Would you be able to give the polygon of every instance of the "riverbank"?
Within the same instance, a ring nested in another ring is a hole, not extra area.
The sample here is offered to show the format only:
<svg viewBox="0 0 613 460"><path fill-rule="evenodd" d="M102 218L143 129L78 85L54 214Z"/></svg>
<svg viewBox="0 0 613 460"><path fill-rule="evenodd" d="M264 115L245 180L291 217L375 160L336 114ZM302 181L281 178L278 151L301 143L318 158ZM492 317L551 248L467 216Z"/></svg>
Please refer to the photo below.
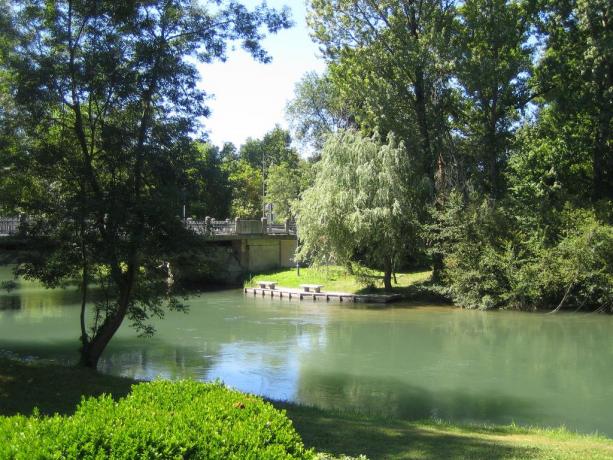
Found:
<svg viewBox="0 0 613 460"><path fill-rule="evenodd" d="M545 429L514 426L484 426L451 424L433 420L418 422L378 418L355 413L324 410L280 402L272 402L277 408L285 410L308 447L338 456L344 454L354 456L363 454L372 459L387 458L488 458L575 459L579 458L602 459L613 459L613 440L598 436L571 433L563 429ZM108 393L119 399L127 394L135 380L104 375L85 369L63 367L52 364L32 363L28 364L0 357L0 415L31 414L35 406L45 415L56 413L71 415L83 396L95 396Z"/></svg>
<svg viewBox="0 0 613 460"><path fill-rule="evenodd" d="M341 292L351 294L381 294L385 293L383 288L382 273L373 271L366 282L360 280L355 276L347 273L343 268L335 266L328 267L314 267L300 268L299 273L297 269L282 269L256 275L245 283L245 287L251 287L264 280L276 281L279 286L290 288L299 288L301 284L319 284L324 286L324 290L332 292ZM431 276L431 270L406 273L398 273L392 281L393 293L407 294L410 289L428 282Z"/></svg>

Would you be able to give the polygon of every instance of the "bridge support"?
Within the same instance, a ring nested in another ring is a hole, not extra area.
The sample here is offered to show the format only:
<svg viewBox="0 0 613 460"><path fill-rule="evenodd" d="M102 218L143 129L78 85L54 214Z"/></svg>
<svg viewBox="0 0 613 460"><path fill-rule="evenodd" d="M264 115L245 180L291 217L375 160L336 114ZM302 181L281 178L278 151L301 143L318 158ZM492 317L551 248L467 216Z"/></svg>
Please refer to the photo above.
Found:
<svg viewBox="0 0 613 460"><path fill-rule="evenodd" d="M246 271L251 273L265 271L278 268L290 268L294 266L294 254L297 246L297 242L295 238L279 238L262 237L260 238L246 238L233 242L233 248L235 253L238 257L242 268Z"/></svg>

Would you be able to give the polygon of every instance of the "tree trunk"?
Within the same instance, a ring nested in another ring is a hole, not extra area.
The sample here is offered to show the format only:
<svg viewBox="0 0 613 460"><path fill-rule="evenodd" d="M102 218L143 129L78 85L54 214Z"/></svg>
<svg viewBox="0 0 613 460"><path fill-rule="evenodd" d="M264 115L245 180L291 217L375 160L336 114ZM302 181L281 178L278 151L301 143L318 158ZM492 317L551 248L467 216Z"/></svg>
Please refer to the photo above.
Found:
<svg viewBox="0 0 613 460"><path fill-rule="evenodd" d="M488 159L489 191L490 199L495 200L499 194L499 172L498 161L502 153L499 151L500 147L498 140L497 124L498 118L498 85L497 81L492 89L492 98L489 117L486 127L486 140L484 145Z"/></svg>
<svg viewBox="0 0 613 460"><path fill-rule="evenodd" d="M613 111L610 104L610 96L607 94L613 85L613 64L609 58L605 73L609 78L599 80L596 102L597 116L595 143L592 157L593 163L593 184L592 197L593 201L597 201L601 199L613 199L613 156L610 151L612 146L611 125ZM607 17L602 20L606 29L610 26Z"/></svg>
<svg viewBox="0 0 613 460"><path fill-rule="evenodd" d="M80 364L83 366L96 369L100 358L103 352L110 341L121 325L127 313L127 304L120 306L115 314L108 318L96 333L86 345L82 347L81 351Z"/></svg>
<svg viewBox="0 0 613 460"><path fill-rule="evenodd" d="M432 265L433 269L432 276L432 281L436 283L441 283L443 270L444 270L443 255L437 252L432 255Z"/></svg>
<svg viewBox="0 0 613 460"><path fill-rule="evenodd" d="M427 118L427 105L425 83L423 72L419 68L416 72L416 79L414 87L415 95L415 107L421 139L422 158L424 171L429 178L435 183L436 179L435 174L435 170L433 162L430 135L430 131Z"/></svg>
<svg viewBox="0 0 613 460"><path fill-rule="evenodd" d="M121 325L128 311L133 289L136 279L137 258L133 255L132 262L128 264L128 268L121 288L117 304L117 308L112 314L108 316L100 327L91 338L87 345L82 347L81 351L80 364L83 366L96 369L100 358L106 347Z"/></svg>
<svg viewBox="0 0 613 460"><path fill-rule="evenodd" d="M384 271L384 275L383 279L384 283L384 287L385 291L389 291L388 292L392 290L392 264L388 259L385 263Z"/></svg>
<svg viewBox="0 0 613 460"><path fill-rule="evenodd" d="M82 346L86 347L89 341L86 325L86 320L85 316L88 296L88 284L89 280L88 269L87 263L85 262L82 269L81 302L80 318L81 338Z"/></svg>
<svg viewBox="0 0 613 460"><path fill-rule="evenodd" d="M566 301L575 283L575 281L573 281L568 287L561 301L557 307L548 314L557 313L562 308Z"/></svg>
<svg viewBox="0 0 613 460"><path fill-rule="evenodd" d="M609 129L611 117L609 113L603 108L599 117L595 142L592 158L593 164L593 202L603 199L613 199L613 162L611 153L610 142L611 134Z"/></svg>

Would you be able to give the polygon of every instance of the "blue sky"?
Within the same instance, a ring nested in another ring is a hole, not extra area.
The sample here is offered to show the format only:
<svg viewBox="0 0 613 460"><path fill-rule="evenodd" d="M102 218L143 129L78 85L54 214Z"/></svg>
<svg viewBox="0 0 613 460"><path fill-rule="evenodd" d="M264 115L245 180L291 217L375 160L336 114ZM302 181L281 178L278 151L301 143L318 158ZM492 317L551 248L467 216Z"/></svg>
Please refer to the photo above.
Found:
<svg viewBox="0 0 613 460"><path fill-rule="evenodd" d="M274 60L269 64L258 64L238 46L236 50L229 52L228 61L199 66L201 77L201 87L214 97L208 102L212 112L210 117L204 120L204 126L212 143L219 146L228 141L240 146L248 137L258 138L273 128L276 123L286 127L287 123L284 117L284 111L287 101L292 98L295 85L307 71L323 71L325 64L318 56L317 46L310 39L305 20L305 9L304 0L267 0L268 7L280 8L286 5L291 8L294 27L270 36L262 43ZM243 0L244 4L251 8L261 3L261 0Z"/></svg>

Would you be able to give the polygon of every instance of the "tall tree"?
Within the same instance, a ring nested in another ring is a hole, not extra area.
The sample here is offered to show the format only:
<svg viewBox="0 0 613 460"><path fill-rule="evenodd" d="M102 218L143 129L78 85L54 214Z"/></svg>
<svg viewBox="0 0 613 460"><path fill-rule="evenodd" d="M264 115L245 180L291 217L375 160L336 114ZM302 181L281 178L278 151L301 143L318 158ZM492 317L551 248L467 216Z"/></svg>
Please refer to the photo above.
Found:
<svg viewBox="0 0 613 460"><path fill-rule="evenodd" d="M264 210L263 195L263 185L262 170L253 166L247 161L242 159L225 162L223 168L228 176L231 192L231 217L235 217L251 219L260 218L263 214Z"/></svg>
<svg viewBox="0 0 613 460"><path fill-rule="evenodd" d="M523 5L515 0L466 0L460 8L457 23L456 48L458 52L455 73L463 90L464 111L459 118L459 124L467 139L467 149L479 182L486 193L493 198L501 196L503 189L501 182L501 171L504 166L514 127L519 120L520 112L529 101L528 79L531 75L531 60L532 48L529 44L531 22Z"/></svg>
<svg viewBox="0 0 613 460"><path fill-rule="evenodd" d="M287 104L286 113L297 140L316 152L322 148L327 136L341 129L346 129L355 124L349 111L349 107L345 104L337 87L327 73L321 76L314 72L308 72L296 85L294 98Z"/></svg>
<svg viewBox="0 0 613 460"><path fill-rule="evenodd" d="M232 191L227 170L223 161L222 154L218 148L208 143L197 143L198 156L186 172L186 185L183 195L184 200L180 205L186 207L186 215L202 218L206 216L212 216L218 218L226 218L230 216L231 210Z"/></svg>
<svg viewBox="0 0 613 460"><path fill-rule="evenodd" d="M292 166L297 166L299 158L297 153L291 144L292 140L289 132L277 125L260 139L248 138L239 150L239 157L250 163L254 167L264 170L272 165L277 165L282 163L286 163Z"/></svg>
<svg viewBox="0 0 613 460"><path fill-rule="evenodd" d="M190 135L198 128L198 119L206 114L205 95L197 86L199 75L194 63L225 59L228 41L239 40L255 59L266 62L271 59L260 45L265 25L271 33L289 25L286 12L278 12L263 5L250 12L237 1L148 0L144 1L21 0L13 2L12 19L19 34L19 44L13 50L8 67L16 76L15 99L19 112L19 126L28 138L21 151L28 160L26 174L38 179L21 204L34 219L29 232L33 239L43 242L40 253L21 267L21 274L39 279L52 286L69 277L80 276L83 295L81 314L81 364L95 368L103 351L127 316L144 333L153 332L146 320L163 314L163 307L180 308L166 281L165 260L189 234L182 228L175 205L184 184L186 169L196 154ZM98 280L106 295L88 318L88 284Z"/></svg>
<svg viewBox="0 0 613 460"><path fill-rule="evenodd" d="M10 19L10 8L8 2L0 0L0 48L0 178L0 196L5 198L0 201L0 212L12 214L16 212L16 200L20 193L23 183L14 176L13 171L18 167L17 163L18 157L16 150L16 146L20 137L19 131L13 121L17 114L11 91L11 83L14 76L7 66L7 61L16 43L16 31Z"/></svg>
<svg viewBox="0 0 613 460"><path fill-rule="evenodd" d="M239 154L241 161L246 163L259 171L260 191L260 205L261 215L265 214L265 204L264 200L266 194L265 187L270 168L283 164L292 169L297 168L300 160L297 152L293 146L290 132L276 125L272 130L264 135L262 139L254 139L250 138L240 147ZM235 203L242 203L240 207L233 207L237 212L237 216L252 217L256 217L259 213L254 213L251 205L254 197L253 193L249 193L243 196L235 197ZM246 178L239 181L246 185L250 180ZM247 171L243 165L239 167L242 172ZM253 180L257 180L256 175L250 174ZM246 207L242 205L249 203L251 204ZM253 188L251 183L249 188Z"/></svg>
<svg viewBox="0 0 613 460"><path fill-rule="evenodd" d="M537 80L539 90L545 94L544 102L552 108L551 115L555 117L558 125L575 142L579 139L592 158L592 197L594 201L613 198L613 54L612 50L613 34L611 2L606 0L543 0L540 27L545 39L545 49L538 67Z"/></svg>
<svg viewBox="0 0 613 460"><path fill-rule="evenodd" d="M329 61L332 78L341 90L343 98L348 101L359 125L371 132L377 128L384 132L394 132L403 140L408 150L416 153L421 171L434 183L439 157L443 154L449 131L448 118L452 101L449 83L450 43L453 23L454 2L446 0L426 0L417 2L408 0L310 0L309 22L314 37L321 45L326 57Z"/></svg>
<svg viewBox="0 0 613 460"><path fill-rule="evenodd" d="M269 169L266 181L266 202L272 205L272 209L276 220L282 222L288 219L294 219L295 215L293 209L295 202L299 199L301 194L312 183L312 163L302 160L297 167L292 167L286 163L274 165Z"/></svg>

